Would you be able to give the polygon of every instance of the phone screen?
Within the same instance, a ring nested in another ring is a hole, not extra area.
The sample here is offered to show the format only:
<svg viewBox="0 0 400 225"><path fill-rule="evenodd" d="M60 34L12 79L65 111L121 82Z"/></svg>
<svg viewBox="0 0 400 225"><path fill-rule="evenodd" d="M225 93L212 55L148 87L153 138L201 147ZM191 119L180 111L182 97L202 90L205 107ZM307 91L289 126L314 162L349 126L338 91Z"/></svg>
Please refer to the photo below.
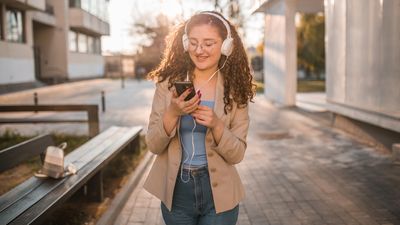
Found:
<svg viewBox="0 0 400 225"><path fill-rule="evenodd" d="M188 81L177 81L179 82L175 82L174 85L178 95L180 96L183 92L189 88L193 88L189 95L185 98L185 101L187 101L194 97L196 93L195 92L194 87L192 82Z"/></svg>

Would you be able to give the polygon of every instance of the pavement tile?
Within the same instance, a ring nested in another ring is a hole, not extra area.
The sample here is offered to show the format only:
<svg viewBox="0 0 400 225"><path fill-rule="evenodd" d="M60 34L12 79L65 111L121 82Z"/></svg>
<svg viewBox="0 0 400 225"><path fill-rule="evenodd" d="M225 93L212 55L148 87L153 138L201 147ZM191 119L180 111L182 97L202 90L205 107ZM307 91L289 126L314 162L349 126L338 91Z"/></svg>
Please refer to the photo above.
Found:
<svg viewBox="0 0 400 225"><path fill-rule="evenodd" d="M316 120L312 117L307 117L289 108L277 108L261 96L257 96L254 104L250 104L250 125L247 151L244 159L240 164L236 165L246 190L246 197L240 205L238 225L282 225L286 224L295 225L400 225L400 168L391 164L390 155L378 152L374 148L357 142L340 130L334 129ZM154 85L148 82L136 82L127 80L125 89L121 89L119 80L98 79L90 81L75 82L56 87L38 89L12 95L0 96L0 101L5 104L20 103L31 103L33 91L39 92L40 103L52 103L62 101L66 103L100 103L100 90L106 90L107 111L100 114L101 131L112 125L130 126L135 125L143 125L146 131L154 89ZM143 178L114 223L120 225L164 225L159 207L160 202L142 188ZM32 125L10 126L18 131L36 133L51 131L70 132L76 134L87 132L87 125L58 125ZM278 139L272 139L282 133L288 134ZM76 115L68 114L60 116L76 118ZM0 132L10 127L1 125ZM60 117L55 114L41 114L47 116ZM25 116L34 117L40 116L33 113Z"/></svg>

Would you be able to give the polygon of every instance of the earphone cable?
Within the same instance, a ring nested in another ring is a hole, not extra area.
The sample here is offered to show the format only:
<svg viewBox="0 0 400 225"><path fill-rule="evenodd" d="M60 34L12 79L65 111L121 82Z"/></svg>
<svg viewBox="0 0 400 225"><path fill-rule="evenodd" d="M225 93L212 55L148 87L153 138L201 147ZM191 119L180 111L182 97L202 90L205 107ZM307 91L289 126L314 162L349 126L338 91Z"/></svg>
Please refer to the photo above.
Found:
<svg viewBox="0 0 400 225"><path fill-rule="evenodd" d="M183 166L185 163L189 158L189 153L186 149L182 140L182 138L179 134L179 131L178 133L182 148L186 154L186 156L181 165L180 177L182 182L187 183L190 181L190 177L192 161L194 157L195 153L194 133L194 129L195 130L197 125L196 120L192 117L194 124L194 125L191 132L192 152L192 155L191 155L188 167L189 167L188 172L188 178L186 181L183 177ZM215 75L219 71L224 67L228 59L228 56L227 56L222 66L222 67L215 71L205 83L198 89L196 90L201 90L201 88L209 82ZM187 73L187 77L188 79L188 74L190 73Z"/></svg>

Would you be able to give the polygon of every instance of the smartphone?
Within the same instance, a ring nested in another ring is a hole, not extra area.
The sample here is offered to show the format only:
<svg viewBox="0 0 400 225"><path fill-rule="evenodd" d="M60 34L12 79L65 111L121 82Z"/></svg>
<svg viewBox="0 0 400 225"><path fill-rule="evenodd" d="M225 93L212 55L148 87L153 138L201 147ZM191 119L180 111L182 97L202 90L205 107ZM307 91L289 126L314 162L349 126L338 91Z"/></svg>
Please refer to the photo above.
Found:
<svg viewBox="0 0 400 225"><path fill-rule="evenodd" d="M174 85L178 95L179 96L186 90L189 88L192 88L192 92L191 90L190 94L183 100L187 101L194 97L196 93L192 82L188 81L178 81L174 83Z"/></svg>

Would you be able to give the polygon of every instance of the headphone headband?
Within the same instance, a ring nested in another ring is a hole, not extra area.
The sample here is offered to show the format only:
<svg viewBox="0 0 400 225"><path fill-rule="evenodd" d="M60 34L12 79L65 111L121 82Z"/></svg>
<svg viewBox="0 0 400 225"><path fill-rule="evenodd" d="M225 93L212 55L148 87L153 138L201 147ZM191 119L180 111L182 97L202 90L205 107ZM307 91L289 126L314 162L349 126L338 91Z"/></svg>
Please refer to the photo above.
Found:
<svg viewBox="0 0 400 225"><path fill-rule="evenodd" d="M204 14L213 16L221 21L224 25L227 31L227 36L224 40L221 46L221 54L228 56L232 53L233 49L233 39L231 36L231 30L228 22L221 16L217 14L212 12L205 11L200 13L196 15L199 15ZM187 29L188 25L189 24L191 19L189 19L186 23L184 28L184 32L185 32L182 37L182 41L184 50L185 52L188 51L189 42L189 38L187 33Z"/></svg>
<svg viewBox="0 0 400 225"><path fill-rule="evenodd" d="M231 38L231 30L229 25L228 22L219 15L215 13L211 12L203 11L205 12L200 12L200 13L196 15L199 15L204 14L213 16L219 19L224 25L227 31L227 37L225 38ZM187 34L187 27L190 21L190 19L185 25L185 34Z"/></svg>

